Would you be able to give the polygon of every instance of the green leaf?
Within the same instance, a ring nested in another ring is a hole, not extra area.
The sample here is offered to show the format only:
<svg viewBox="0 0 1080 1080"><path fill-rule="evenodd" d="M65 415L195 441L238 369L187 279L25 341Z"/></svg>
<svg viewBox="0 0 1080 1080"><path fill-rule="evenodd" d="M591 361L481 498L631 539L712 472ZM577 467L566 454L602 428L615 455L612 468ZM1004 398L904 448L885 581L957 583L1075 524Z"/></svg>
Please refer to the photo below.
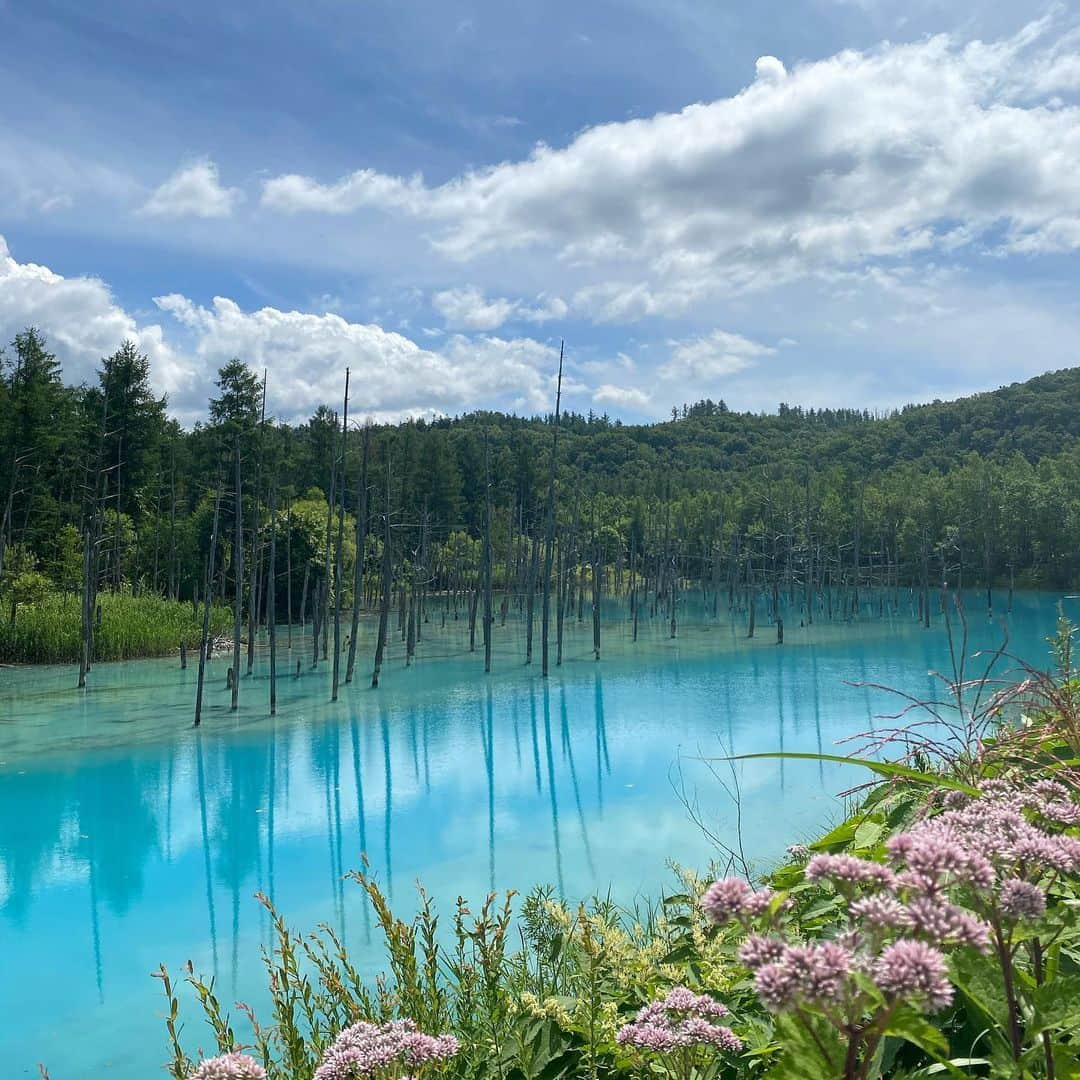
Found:
<svg viewBox="0 0 1080 1080"><path fill-rule="evenodd" d="M1052 1049L1056 1080L1080 1080L1080 1061L1070 1048L1055 1042Z"/></svg>
<svg viewBox="0 0 1080 1080"><path fill-rule="evenodd" d="M846 1048L835 1029L824 1019L804 1013L812 1031L801 1022L788 1014L781 1014L775 1018L775 1037L782 1049L780 1056L767 1075L772 1080L822 1080L841 1076Z"/></svg>
<svg viewBox="0 0 1080 1080"><path fill-rule="evenodd" d="M951 1076L964 1075L961 1071L962 1069L988 1065L988 1059L968 1057L969 1058L955 1058L929 1066L915 1075L922 1076L936 1076L948 1072Z"/></svg>
<svg viewBox="0 0 1080 1080"><path fill-rule="evenodd" d="M859 848L870 848L876 845L885 830L883 824L879 821L869 819L864 821L856 828L854 836L854 847Z"/></svg>
<svg viewBox="0 0 1080 1080"><path fill-rule="evenodd" d="M696 948L692 942L686 942L676 946L660 959L660 963L665 964L671 964L682 963L693 959L697 954Z"/></svg>
<svg viewBox="0 0 1080 1080"><path fill-rule="evenodd" d="M948 1041L939 1029L924 1016L912 1008L903 1005L894 1012L885 1030L885 1034L902 1039L917 1046L940 1063L947 1057L949 1050Z"/></svg>
<svg viewBox="0 0 1080 1080"><path fill-rule="evenodd" d="M980 795L977 788L954 779L933 773L927 773L899 764L849 756L820 754L804 752L763 752L752 754L738 755L714 760L740 761L759 759L779 759L827 762L862 766L882 776L890 778L901 777L927 786L959 791L974 797Z"/></svg>
<svg viewBox="0 0 1080 1080"><path fill-rule="evenodd" d="M977 1029L988 1028L1007 1046L1008 1040L1005 1033L1008 1025L1008 1007L1003 990L1001 973L996 960L989 958L971 950L965 950L953 954L950 961L952 979L968 1008L978 1014L977 1021L974 1025Z"/></svg>
<svg viewBox="0 0 1080 1080"><path fill-rule="evenodd" d="M1080 1025L1080 975L1060 975L1051 982L1037 988L1033 995L1033 1015L1025 1028L1028 1039L1047 1029L1076 1028Z"/></svg>
<svg viewBox="0 0 1080 1080"><path fill-rule="evenodd" d="M664 907L673 906L686 906L692 904L692 898L687 894L682 893L678 894L673 894L664 896L661 902Z"/></svg>

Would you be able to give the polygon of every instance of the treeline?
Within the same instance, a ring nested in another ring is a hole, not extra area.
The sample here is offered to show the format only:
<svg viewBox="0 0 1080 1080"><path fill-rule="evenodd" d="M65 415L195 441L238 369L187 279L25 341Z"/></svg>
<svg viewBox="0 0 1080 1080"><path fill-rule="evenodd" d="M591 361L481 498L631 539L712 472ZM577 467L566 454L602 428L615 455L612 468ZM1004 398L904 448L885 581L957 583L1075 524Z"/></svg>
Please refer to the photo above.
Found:
<svg viewBox="0 0 1080 1080"><path fill-rule="evenodd" d="M505 618L511 603L534 623L555 597L554 613L590 608L609 595L626 596L628 616L643 605L676 621L684 590L698 588L706 609L761 607L775 621L793 607L803 619L859 615L870 604L897 603L898 589L916 589L920 614L928 618L930 592L942 586L999 588L1072 585L1080 581L1080 367L958 401L909 407L885 417L852 410L804 410L783 405L775 415L737 413L709 400L686 406L668 422L637 426L573 412L532 419L482 411L458 418L375 426L364 424L363 378L354 379L351 400L320 407L305 424L285 424L265 414L265 385L275 377L234 360L220 370L206 421L184 431L151 389L149 363L130 342L102 361L95 384L68 387L43 335L31 329L18 335L0 362L0 580L5 619L52 591L82 595L91 635L100 590L227 604L247 622L249 643L270 609L289 624L315 621L326 637L357 593L387 620L391 603L407 636L418 636L434 602L462 608L473 622Z"/></svg>

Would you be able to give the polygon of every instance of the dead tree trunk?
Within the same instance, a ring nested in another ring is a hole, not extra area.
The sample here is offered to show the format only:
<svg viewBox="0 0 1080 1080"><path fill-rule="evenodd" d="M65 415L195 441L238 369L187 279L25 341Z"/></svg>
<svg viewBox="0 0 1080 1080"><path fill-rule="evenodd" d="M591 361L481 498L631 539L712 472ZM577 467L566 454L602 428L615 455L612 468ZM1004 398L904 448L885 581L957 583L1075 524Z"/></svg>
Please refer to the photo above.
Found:
<svg viewBox="0 0 1080 1080"><path fill-rule="evenodd" d="M170 466L170 525L168 594L170 599L174 600L178 599L177 560L176 533L176 496L175 473L175 441L170 446L171 455Z"/></svg>
<svg viewBox="0 0 1080 1080"><path fill-rule="evenodd" d="M491 524L492 506L489 449L488 440L485 435L484 459L485 471L485 506L482 563L484 602L483 615L483 629L485 673L490 673L491 669L493 617Z"/></svg>
<svg viewBox="0 0 1080 1080"><path fill-rule="evenodd" d="M267 600L269 644L269 694L270 716L275 715L277 703L276 694L276 647L277 643L276 624L276 531L277 521L276 502L277 494L275 481L271 486L270 503L270 532L269 561L266 586Z"/></svg>
<svg viewBox="0 0 1080 1080"><path fill-rule="evenodd" d="M343 590L343 556L346 478L346 453L350 372L347 367L346 371L343 410L340 472L341 476L338 515L338 525L334 573L334 651L332 671L332 701L336 701L338 697L341 647L341 602Z"/></svg>
<svg viewBox="0 0 1080 1080"><path fill-rule="evenodd" d="M511 503L508 513L508 533L503 594L500 611L501 626L505 626L508 612L510 595L510 585L512 578L512 556L514 548L514 508Z"/></svg>
<svg viewBox="0 0 1080 1080"><path fill-rule="evenodd" d="M561 387L563 367L564 343L560 347L560 356L557 383L557 391L549 473L547 517L546 523L541 626L542 676L547 678L549 671L550 587L551 583L554 537L557 466L557 454L561 399Z"/></svg>
<svg viewBox="0 0 1080 1080"><path fill-rule="evenodd" d="M287 632L287 648L291 653L292 645L293 614L292 601L292 569L291 546L291 500L287 509L286 528L286 582Z"/></svg>
<svg viewBox="0 0 1080 1080"><path fill-rule="evenodd" d="M525 588L526 592L526 664L532 664L536 579L536 575L539 564L539 549L534 539L530 535L528 552L529 557Z"/></svg>
<svg viewBox="0 0 1080 1080"><path fill-rule="evenodd" d="M601 583L602 563L599 543L594 540L594 547L592 573L592 611L594 658L599 662L601 650L601 630L600 613L601 601Z"/></svg>
<svg viewBox="0 0 1080 1080"><path fill-rule="evenodd" d="M210 643L211 608L212 602L214 566L218 537L218 529L221 494L221 481L219 477L216 495L209 550L204 581L203 612L195 706L194 727L199 728L201 719L206 664Z"/></svg>
<svg viewBox="0 0 1080 1080"><path fill-rule="evenodd" d="M310 571L310 563L306 561L305 566L300 607L300 620L301 636L306 628L307 616L307 604L309 591Z"/></svg>
<svg viewBox="0 0 1080 1080"><path fill-rule="evenodd" d="M391 526L391 477L390 454L388 445L387 450L387 463L386 494L382 567L382 593L372 680L372 688L378 687L386 642L391 598L392 577Z"/></svg>
<svg viewBox="0 0 1080 1080"><path fill-rule="evenodd" d="M233 563L234 583L234 637L233 650L231 708L234 712L238 707L238 695L241 643L243 578L243 542L241 478L241 458L239 438L234 441L234 506L235 510Z"/></svg>
<svg viewBox="0 0 1080 1080"><path fill-rule="evenodd" d="M348 685L352 680L354 671L358 637L360 611L363 595L364 554L366 545L367 501L367 485L370 439L370 429L365 427L363 433L363 448L360 481L357 497L356 550L354 570L354 590L349 649L345 680Z"/></svg>
<svg viewBox="0 0 1080 1080"><path fill-rule="evenodd" d="M251 541L251 562L249 574L247 665L247 674L251 676L254 666L254 649L260 609L261 544L260 533L260 512L263 427L265 422L265 411L267 372L264 367L261 412L259 430L255 446L256 462L256 474L254 492L252 500L253 526Z"/></svg>

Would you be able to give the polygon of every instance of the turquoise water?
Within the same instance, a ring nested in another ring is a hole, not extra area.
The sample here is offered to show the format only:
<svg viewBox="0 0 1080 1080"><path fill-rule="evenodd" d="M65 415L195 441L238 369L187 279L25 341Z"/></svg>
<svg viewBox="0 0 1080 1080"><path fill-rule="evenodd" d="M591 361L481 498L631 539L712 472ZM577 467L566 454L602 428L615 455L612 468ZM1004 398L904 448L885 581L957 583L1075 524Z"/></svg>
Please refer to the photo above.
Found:
<svg viewBox="0 0 1080 1080"><path fill-rule="evenodd" d="M75 691L73 668L0 669L0 1042L3 1076L37 1076L37 1061L47 1062L54 1080L149 1078L165 1056L158 983L148 975L163 961L175 972L187 961L216 978L224 1000L263 1001L258 946L268 941L267 919L252 894L267 892L292 925L307 929L324 920L342 930L365 970L377 970L382 954L357 888L340 879L364 854L400 909L411 909L417 879L448 908L456 896L548 882L571 899L599 888L626 902L655 895L672 881L666 860L703 867L715 852L690 820L680 790L728 843L735 843L734 810L698 757L774 750L832 751L836 740L874 725L873 716L896 706L887 695L848 684L878 682L920 694L949 661L943 626L924 631L909 616L803 628L790 618L783 648L765 622L748 642L742 617L684 624L673 642L658 621L632 643L627 625L605 626L602 661L591 659L591 626L568 623L567 662L547 680L523 665L518 629L496 627L495 674L483 676L481 655L467 653L463 623L429 624L417 661L407 671L397 641L378 692L363 678L330 706L328 672L308 672L310 646L279 662L279 716L267 718L265 657L242 685L240 712L229 713L224 658L211 663L203 730L190 729L196 672L170 660L98 666L86 694ZM740 765L743 843L749 856L764 864L841 812L835 794L862 774L808 763L765 761ZM1013 652L1044 665L1057 596L1019 595L1009 625ZM969 651L999 643L1000 628L982 613L972 617ZM189 1010L189 1051L208 1038ZM370 628L364 628L361 672L370 661ZM305 657L303 678L291 678L297 655Z"/></svg>

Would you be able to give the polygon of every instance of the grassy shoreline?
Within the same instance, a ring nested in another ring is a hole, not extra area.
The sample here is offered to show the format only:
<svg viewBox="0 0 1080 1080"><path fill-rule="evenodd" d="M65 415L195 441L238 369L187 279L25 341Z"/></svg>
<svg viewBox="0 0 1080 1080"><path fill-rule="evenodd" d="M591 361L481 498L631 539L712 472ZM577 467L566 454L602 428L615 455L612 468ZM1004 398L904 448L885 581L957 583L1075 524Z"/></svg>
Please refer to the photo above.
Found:
<svg viewBox="0 0 1080 1080"><path fill-rule="evenodd" d="M189 649L197 649L201 638L201 615L190 602L173 601L151 594L135 595L128 591L114 593L104 592L99 595L99 616L95 632L95 660L100 662L166 656L179 649L182 640ZM81 642L81 605L79 597L72 594L50 593L40 599L19 606L13 621L8 613L0 618L0 664L54 664L79 662ZM232 620L227 608L217 607L212 610L211 630L214 637L229 632Z"/></svg>

